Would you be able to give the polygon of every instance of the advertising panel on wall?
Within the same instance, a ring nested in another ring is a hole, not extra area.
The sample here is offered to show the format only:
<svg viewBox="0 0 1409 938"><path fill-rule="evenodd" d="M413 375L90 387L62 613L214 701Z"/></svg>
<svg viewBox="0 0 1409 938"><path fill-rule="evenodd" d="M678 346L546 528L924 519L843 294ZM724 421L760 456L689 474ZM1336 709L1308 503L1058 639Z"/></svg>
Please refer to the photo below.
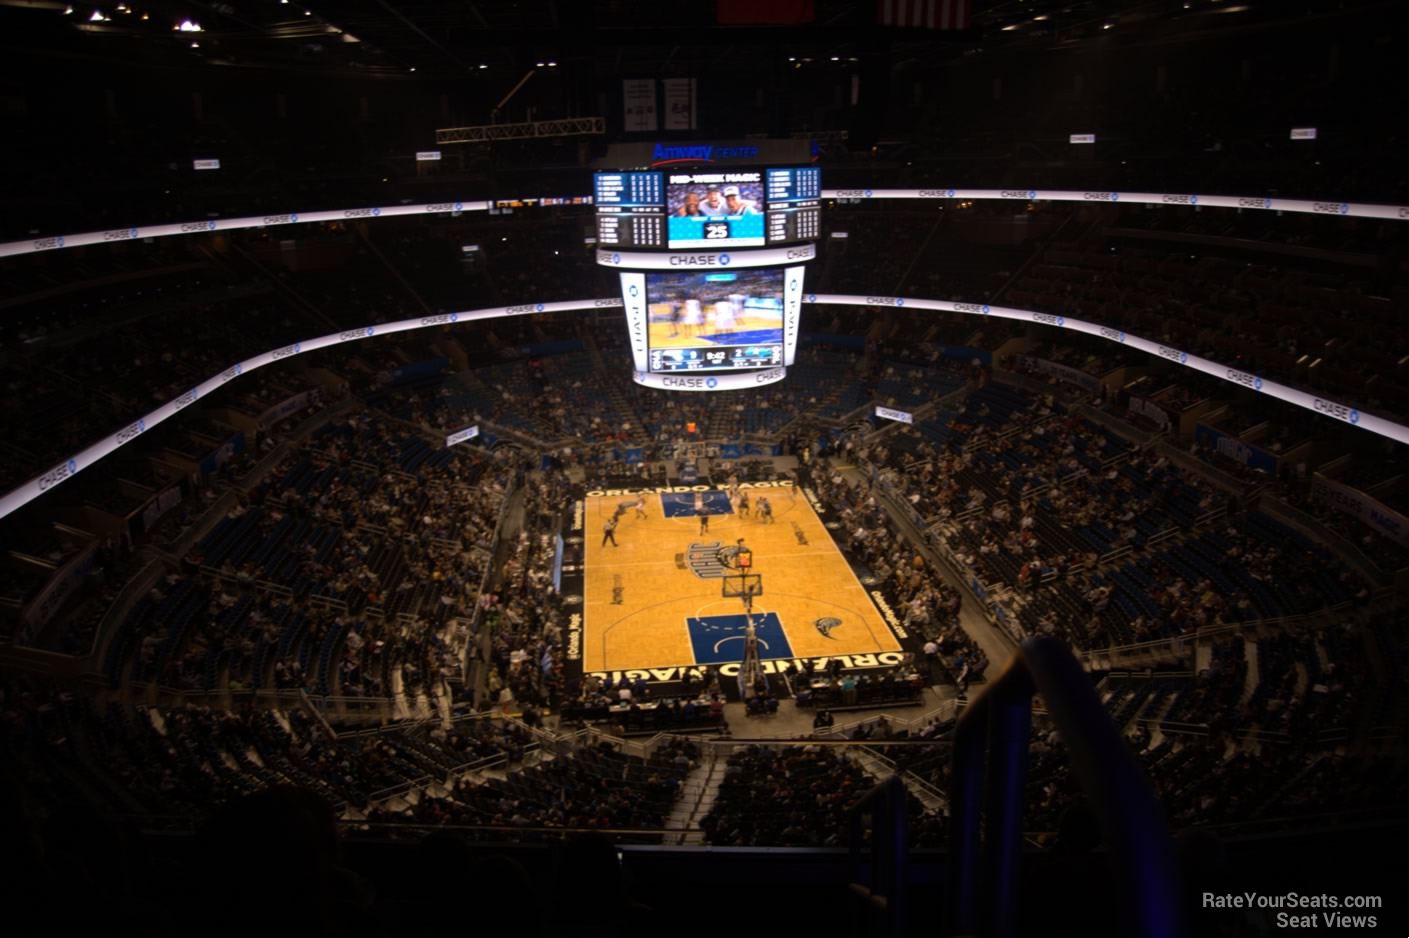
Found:
<svg viewBox="0 0 1409 938"><path fill-rule="evenodd" d="M910 413L878 405L875 407L875 415L880 418L887 420L909 424L913 424L913 415Z"/></svg>
<svg viewBox="0 0 1409 938"><path fill-rule="evenodd" d="M1278 471L1279 463L1278 457L1271 453L1218 430L1204 423L1196 423L1193 436L1196 442L1241 465L1276 476Z"/></svg>
<svg viewBox="0 0 1409 938"><path fill-rule="evenodd" d="M1314 473L1311 488L1313 496L1341 512L1365 523L1377 532L1403 546L1409 547L1409 518L1379 501L1366 493L1328 478L1319 473Z"/></svg>
<svg viewBox="0 0 1409 938"><path fill-rule="evenodd" d="M1070 383L1089 391L1098 392L1101 387L1100 379L1083 371L1043 359L1026 356L1018 356L1018 364L1023 368Z"/></svg>
<svg viewBox="0 0 1409 938"><path fill-rule="evenodd" d="M475 425L454 432L447 435L445 444L446 448L475 438L479 436L479 427Z"/></svg>
<svg viewBox="0 0 1409 938"><path fill-rule="evenodd" d="M1150 421L1162 429L1168 429L1171 423L1170 416L1163 406L1153 400L1132 396L1128 403L1128 412L1132 415L1138 415Z"/></svg>
<svg viewBox="0 0 1409 938"><path fill-rule="evenodd" d="M23 610L22 617L24 625L19 637L22 642L32 640L33 636L48 623L63 604L78 588L94 568L98 542L94 541L53 572L45 585Z"/></svg>

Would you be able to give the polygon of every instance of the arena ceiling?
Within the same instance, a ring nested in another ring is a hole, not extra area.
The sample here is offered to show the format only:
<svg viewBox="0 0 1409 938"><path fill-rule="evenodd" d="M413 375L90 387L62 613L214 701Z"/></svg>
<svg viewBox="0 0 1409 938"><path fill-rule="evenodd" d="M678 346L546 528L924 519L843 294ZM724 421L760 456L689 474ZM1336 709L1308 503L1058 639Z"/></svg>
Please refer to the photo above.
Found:
<svg viewBox="0 0 1409 938"><path fill-rule="evenodd" d="M657 0L241 0L206 2L143 0L68 3L64 0L0 0L0 46L13 56L82 62L200 68L223 67L292 70L395 80L452 79L496 69L502 76L550 62L588 66L594 75L682 73L694 74L759 68L761 55L842 67L870 56L923 57L937 64L966 55L1020 48L1051 49L1109 40L1148 42L1182 41L1212 33L1264 30L1306 19L1367 17L1393 5L1383 0L972 0L971 27L960 32L877 27L874 0L816 0L814 22L789 26L717 26L714 2L664 3Z"/></svg>

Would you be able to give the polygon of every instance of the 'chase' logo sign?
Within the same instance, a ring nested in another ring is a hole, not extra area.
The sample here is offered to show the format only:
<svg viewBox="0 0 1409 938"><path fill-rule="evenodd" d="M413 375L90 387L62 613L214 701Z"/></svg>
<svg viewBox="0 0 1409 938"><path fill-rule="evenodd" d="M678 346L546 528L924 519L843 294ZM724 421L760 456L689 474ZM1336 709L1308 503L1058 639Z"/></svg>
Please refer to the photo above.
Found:
<svg viewBox="0 0 1409 938"><path fill-rule="evenodd" d="M77 464L76 459L71 459L46 473L37 480L38 487L42 492L75 474L77 470Z"/></svg>
<svg viewBox="0 0 1409 938"><path fill-rule="evenodd" d="M953 303L953 311L962 313L986 315L990 313L990 306L970 303Z"/></svg>
<svg viewBox="0 0 1409 938"><path fill-rule="evenodd" d="M145 422L143 418L139 420L118 432L116 436L116 441L118 445L123 445L142 433L145 429Z"/></svg>
<svg viewBox="0 0 1409 938"><path fill-rule="evenodd" d="M1100 327L1099 331L1100 335L1108 339L1122 343L1126 341L1126 335L1123 331L1117 330L1107 327Z"/></svg>
<svg viewBox="0 0 1409 938"><path fill-rule="evenodd" d="M1319 412L1351 424L1358 424L1360 417L1358 410L1332 401L1316 398L1313 402L1313 408Z"/></svg>
<svg viewBox="0 0 1409 938"><path fill-rule="evenodd" d="M690 255L671 255L669 261L670 266L727 266L733 261L729 254L692 254Z"/></svg>
<svg viewBox="0 0 1409 938"><path fill-rule="evenodd" d="M1021 199L1034 200L1037 196L1036 190L1028 190L1024 191L1018 190L1000 190L1000 198L1007 199Z"/></svg>
<svg viewBox="0 0 1409 938"><path fill-rule="evenodd" d="M1187 364L1187 353L1168 347L1158 346L1158 354L1162 357L1181 364Z"/></svg>
<svg viewBox="0 0 1409 938"><path fill-rule="evenodd" d="M1247 373L1232 369L1227 369L1226 376L1228 380L1239 384L1254 390L1261 390L1263 382L1260 377Z"/></svg>

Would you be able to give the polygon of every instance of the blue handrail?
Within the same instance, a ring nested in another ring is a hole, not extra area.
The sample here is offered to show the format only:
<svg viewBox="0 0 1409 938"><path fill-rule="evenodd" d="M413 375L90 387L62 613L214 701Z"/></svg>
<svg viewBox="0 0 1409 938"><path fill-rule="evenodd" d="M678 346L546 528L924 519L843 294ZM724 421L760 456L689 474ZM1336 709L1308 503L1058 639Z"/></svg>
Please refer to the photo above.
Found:
<svg viewBox="0 0 1409 938"><path fill-rule="evenodd" d="M1075 775L1101 825L1113 869L1120 881L1114 895L1124 906L1122 919L1131 938L1182 938L1185 934L1182 896L1172 842L1162 810L1138 762L1100 702L1088 677L1063 644L1044 637L1025 640L1002 673L963 713L954 733L948 910L950 935L1008 938L1017 934L1019 868L1023 844L1022 818L1033 695L1040 696L1069 753Z"/></svg>

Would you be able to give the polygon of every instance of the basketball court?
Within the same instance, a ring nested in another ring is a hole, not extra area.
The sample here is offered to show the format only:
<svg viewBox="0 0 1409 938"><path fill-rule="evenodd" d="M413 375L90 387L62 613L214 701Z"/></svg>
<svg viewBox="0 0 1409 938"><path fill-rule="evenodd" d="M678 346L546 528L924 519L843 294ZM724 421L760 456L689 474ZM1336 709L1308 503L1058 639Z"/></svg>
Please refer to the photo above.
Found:
<svg viewBox="0 0 1409 938"><path fill-rule="evenodd" d="M747 620L741 598L721 595L728 583L738 584L738 539L752 558L747 571L761 577L762 594L752 597L753 622L766 671L776 660L889 654L869 666L898 663L901 645L805 496L786 483L759 483L743 488L752 509L746 518L725 491L696 485L697 490L588 493L585 502L585 561L582 651L584 672L655 671L656 679L670 680L667 670L690 666L737 664L743 656ZM644 498L646 519L627 509L614 531L617 546L602 543L604 526L621 504ZM770 500L774 521L768 525L759 520L758 498ZM709 516L708 532L701 535L696 494Z"/></svg>

